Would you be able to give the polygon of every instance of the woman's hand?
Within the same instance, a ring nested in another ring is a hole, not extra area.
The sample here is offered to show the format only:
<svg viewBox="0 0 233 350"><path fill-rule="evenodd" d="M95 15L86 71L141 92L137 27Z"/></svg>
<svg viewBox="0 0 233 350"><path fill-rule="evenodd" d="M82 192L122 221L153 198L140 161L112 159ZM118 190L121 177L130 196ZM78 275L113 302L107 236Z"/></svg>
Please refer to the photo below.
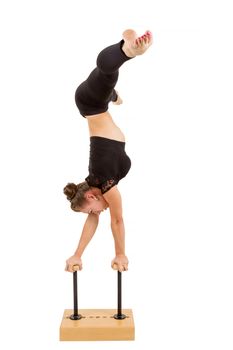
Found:
<svg viewBox="0 0 233 350"><path fill-rule="evenodd" d="M81 258L78 257L74 255L72 256L67 260L66 259L66 264L65 271L72 272L74 272L73 266L78 266L78 270L82 270L82 262Z"/></svg>
<svg viewBox="0 0 233 350"><path fill-rule="evenodd" d="M125 255L121 254L120 255L116 255L116 256L112 261L111 265L114 270L117 270L121 272L129 270L128 269L128 259Z"/></svg>

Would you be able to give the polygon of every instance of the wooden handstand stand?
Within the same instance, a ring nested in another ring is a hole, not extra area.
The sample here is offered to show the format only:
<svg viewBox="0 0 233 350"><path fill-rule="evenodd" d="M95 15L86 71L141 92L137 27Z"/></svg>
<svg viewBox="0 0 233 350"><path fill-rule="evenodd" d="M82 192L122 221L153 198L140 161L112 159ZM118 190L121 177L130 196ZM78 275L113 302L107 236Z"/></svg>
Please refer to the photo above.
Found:
<svg viewBox="0 0 233 350"><path fill-rule="evenodd" d="M122 310L122 272L117 271L118 290L117 297L117 314L115 309L78 309L78 266L74 266L73 279L73 286L74 306L73 310L69 309L65 309L60 328L60 341L78 341L125 340L135 340L135 331L132 309L126 309Z"/></svg>

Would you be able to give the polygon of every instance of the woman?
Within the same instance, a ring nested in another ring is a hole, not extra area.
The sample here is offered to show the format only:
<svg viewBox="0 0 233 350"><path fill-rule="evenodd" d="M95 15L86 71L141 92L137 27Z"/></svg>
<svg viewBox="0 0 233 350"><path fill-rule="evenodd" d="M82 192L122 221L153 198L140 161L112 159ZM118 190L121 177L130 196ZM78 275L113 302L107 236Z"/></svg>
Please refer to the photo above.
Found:
<svg viewBox="0 0 233 350"><path fill-rule="evenodd" d="M112 261L112 267L120 271L128 270L128 260L125 254L125 232L122 211L122 205L121 196L117 186L118 182L127 175L131 165L130 159L125 152L125 139L121 130L117 127L108 111L108 105L111 100L115 104L121 104L122 100L114 88L118 79L119 69L122 64L136 56L143 54L152 43L152 34L148 30L142 37L137 37L135 31L131 30L126 30L123 34L123 40L116 44L108 47L101 51L97 58L97 66L91 73L87 79L76 89L75 100L81 115L87 119L90 135L90 147L89 174L85 181L77 185L70 183L64 188L64 192L71 204L71 208L75 211L88 214L80 239L78 246L74 254L66 262L66 271L73 272L73 265L78 265L81 271L82 265L81 257L87 245L92 238L98 225L99 215L103 210L109 208L111 219L111 229L113 234L115 245L115 257Z"/></svg>

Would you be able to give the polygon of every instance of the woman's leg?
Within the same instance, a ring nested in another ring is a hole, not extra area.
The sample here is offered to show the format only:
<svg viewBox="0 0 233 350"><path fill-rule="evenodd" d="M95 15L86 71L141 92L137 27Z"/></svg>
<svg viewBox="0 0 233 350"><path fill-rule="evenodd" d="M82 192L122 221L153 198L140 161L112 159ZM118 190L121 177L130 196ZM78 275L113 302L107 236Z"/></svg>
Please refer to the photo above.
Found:
<svg viewBox="0 0 233 350"><path fill-rule="evenodd" d="M149 41L149 33L137 39L136 33L132 30L128 30L123 33L123 40L116 44L109 46L100 52L97 58L97 66L91 73L85 82L80 85L76 91L75 100L80 112L83 116L97 114L107 111L109 101L117 101L117 95L114 89L118 79L119 71L121 65L135 56L143 53L142 51L147 49L146 46Z"/></svg>
<svg viewBox="0 0 233 350"><path fill-rule="evenodd" d="M116 101L117 97L116 91L114 89L118 79L119 73L119 69L122 64L131 59L122 51L122 47L124 43L122 39L119 43L109 46L102 50L99 54L96 62L97 66L95 70L90 74L87 80L88 85L91 90L96 101L100 103L107 104L111 101Z"/></svg>
<svg viewBox="0 0 233 350"><path fill-rule="evenodd" d="M137 37L136 31L130 30L126 30L123 34L124 39L120 41L120 43L110 46L101 51L97 58L97 67L105 74L112 74L118 70L123 63L132 58L136 56L144 53L152 43L152 35L148 30L143 36Z"/></svg>
<svg viewBox="0 0 233 350"><path fill-rule="evenodd" d="M119 43L109 46L102 50L99 54L97 58L97 66L104 75L108 75L109 76L114 75L115 72L118 72L119 69L122 64L131 59L131 57L126 56L122 49L125 40L121 40Z"/></svg>
<svg viewBox="0 0 233 350"><path fill-rule="evenodd" d="M88 115L98 114L107 111L109 102L117 100L117 95L114 89L118 79L120 66L125 62L132 58L126 56L126 54L122 51L123 39L118 43L110 46L106 48L100 52L97 58L97 67L91 72L86 81L81 84L76 91L75 98L76 104L80 111L83 116Z"/></svg>

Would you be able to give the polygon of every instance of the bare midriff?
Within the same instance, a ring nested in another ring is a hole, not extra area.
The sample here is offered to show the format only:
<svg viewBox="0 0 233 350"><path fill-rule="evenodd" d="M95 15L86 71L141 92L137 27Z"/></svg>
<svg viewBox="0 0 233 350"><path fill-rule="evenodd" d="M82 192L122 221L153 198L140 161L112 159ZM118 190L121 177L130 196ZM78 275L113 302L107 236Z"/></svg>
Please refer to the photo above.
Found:
<svg viewBox="0 0 233 350"><path fill-rule="evenodd" d="M114 122L109 112L106 112L96 115L86 116L88 123L90 136L96 136L103 137L116 140L118 141L125 142L125 138L124 135L120 129Z"/></svg>

